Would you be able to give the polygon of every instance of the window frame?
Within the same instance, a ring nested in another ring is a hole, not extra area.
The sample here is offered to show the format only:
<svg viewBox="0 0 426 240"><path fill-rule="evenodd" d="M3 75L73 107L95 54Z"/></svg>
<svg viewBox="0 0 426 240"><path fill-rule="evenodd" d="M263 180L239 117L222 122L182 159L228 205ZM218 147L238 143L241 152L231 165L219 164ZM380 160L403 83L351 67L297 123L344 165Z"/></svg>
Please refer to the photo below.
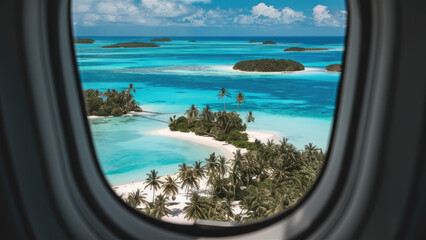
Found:
<svg viewBox="0 0 426 240"><path fill-rule="evenodd" d="M287 228L286 225L294 225L294 219L298 218L307 211L316 213L315 215L324 215L332 205L329 197L336 195L327 193L321 197L322 204L309 202L309 198L314 194L331 184L336 186L334 192L339 188L337 181L341 186L344 181L345 174L335 174L334 171L341 173L345 172L345 162L341 161L330 161L329 158L340 159L336 155L342 156L346 153L337 151L344 148L341 146L334 146L339 144L334 135L339 124L344 124L352 119L352 100L357 93L352 90L357 89L356 84L361 84L353 79L343 80L346 75L345 70L342 74L338 89L337 102L330 141L329 153L323 171L318 178L317 182L307 194L296 204L282 213L264 220L245 224L237 224L224 222L206 221L197 221L192 225L179 225L162 221L137 212L132 209L119 199L118 210L122 207L137 219L133 227L135 229L147 222L158 226L160 230L165 229L186 235L210 237L219 237L237 235L254 232L264 228L267 228L279 222L282 227ZM90 169L97 169L96 179L97 183L108 190L102 194L113 195L109 206L110 210L112 205L118 198L102 175L102 171L93 146L91 133L84 109L84 104L81 92L82 87L79 78L79 73L75 57L75 50L73 46L65 52L60 56L71 55L74 71L72 80L64 81L66 86L62 86L68 90L72 89L78 91L78 95L80 99L79 109L73 109L72 116L85 119L79 126L79 131L82 135L83 130L87 135L85 145L90 145L90 154L94 160L88 160L79 166L74 166L75 175L84 171L85 168ZM351 17L359 17L349 11L346 36L345 37L345 48L350 49L358 49L354 45L360 44L359 34L362 30L359 25L350 27ZM298 231L295 231L294 236L303 228L312 228L312 225L321 221L314 218L307 219L303 218L307 221L298 222ZM347 59L347 56L355 56L355 53L347 54L345 50L344 61L345 69L348 64L355 66L357 58ZM344 82L348 82L346 87L345 98L343 100L341 92L344 87ZM68 39L72 43L73 38L72 29L70 29ZM70 119L69 111L64 111L65 119ZM80 155L79 159L89 155L88 151ZM348 132L342 132L341 136L348 136ZM348 10L353 7L348 2L347 7ZM340 112L341 108L347 109L350 111ZM77 119L69 122L73 124ZM70 8L69 18L72 14ZM95 191L93 188L87 192ZM119 210L113 215L118 215ZM293 231L290 236L293 237ZM352 32L348 32L350 28ZM323 177L327 175L330 177Z"/></svg>
<svg viewBox="0 0 426 240"><path fill-rule="evenodd" d="M395 40L402 23L397 22L399 5L395 0L384 1L348 0L349 17L344 66L345 71L342 75L327 163L324 170L315 186L298 204L284 213L257 223L238 225L201 222L191 226L177 225L161 221L136 212L119 199L105 180L97 160L85 111L78 71L73 48L73 37L70 25L70 2L66 0L22 0L16 7L20 19L16 40L22 47L18 55L23 72L11 86L18 86L15 97L26 112L22 114L34 120L21 129L12 127L14 109L4 108L0 109L5 114L2 123L5 127L6 140L13 135L13 130L20 136L29 135L28 139L21 138L22 143L35 147L26 149L28 155L33 153L32 163L19 158L19 148L10 141L10 155L16 160L11 164L22 201L18 204L30 214L37 214L37 206L44 206L46 216L57 220L49 222L55 231L50 233L62 240L64 235L80 239L135 239L139 238L158 239L188 239L200 237L217 237L228 236L258 238L322 238L333 236L338 239L345 239L356 236L365 223L360 223L370 209L367 204L374 201L372 193L382 177L380 167L385 160L377 156L382 151L393 152L383 146L384 139L392 133L383 133L388 125L380 126L384 117L389 117L392 107L385 100L389 99L389 94L395 92L396 74L388 69L395 65L393 57L398 56ZM28 216L34 236L48 236L48 230ZM40 196L34 196L25 186L40 187ZM34 168L35 176L27 177L27 165ZM387 233L389 237L396 230L392 229ZM402 206L394 209L400 214ZM413 96L419 96L419 92L414 91ZM417 161L406 163L414 166ZM368 187L369 179L374 183ZM37 199L33 203L27 199Z"/></svg>

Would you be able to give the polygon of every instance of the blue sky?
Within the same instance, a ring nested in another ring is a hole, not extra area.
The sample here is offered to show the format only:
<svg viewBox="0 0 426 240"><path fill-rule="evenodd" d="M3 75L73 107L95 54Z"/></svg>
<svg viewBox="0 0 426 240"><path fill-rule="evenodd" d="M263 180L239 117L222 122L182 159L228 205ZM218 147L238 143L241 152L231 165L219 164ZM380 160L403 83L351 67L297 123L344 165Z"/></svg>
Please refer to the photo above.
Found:
<svg viewBox="0 0 426 240"><path fill-rule="evenodd" d="M345 0L232 0L72 0L72 18L75 34L79 36L344 36L346 29L346 20L347 16Z"/></svg>

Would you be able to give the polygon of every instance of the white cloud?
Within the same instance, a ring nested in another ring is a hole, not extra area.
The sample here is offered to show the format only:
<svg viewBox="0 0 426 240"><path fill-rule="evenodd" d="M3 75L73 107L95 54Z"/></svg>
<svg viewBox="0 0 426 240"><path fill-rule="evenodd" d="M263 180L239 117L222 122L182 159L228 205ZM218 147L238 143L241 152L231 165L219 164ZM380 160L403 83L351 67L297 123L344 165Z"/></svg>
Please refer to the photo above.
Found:
<svg viewBox="0 0 426 240"><path fill-rule="evenodd" d="M345 26L345 23L347 12L343 10L339 12L333 13L329 10L327 6L322 5L318 5L313 8L313 16L314 24L317 26L325 26L338 27Z"/></svg>
<svg viewBox="0 0 426 240"><path fill-rule="evenodd" d="M142 0L140 5L150 11L146 13L151 13L151 15L156 16L172 17L181 16L190 12L190 5L188 5L184 3L178 3L173 1L163 0Z"/></svg>
<svg viewBox="0 0 426 240"><path fill-rule="evenodd" d="M256 18L252 15L247 15L241 14L237 16L236 16L233 21L235 23L241 24L244 25L253 24Z"/></svg>
<svg viewBox="0 0 426 240"><path fill-rule="evenodd" d="M222 9L218 7L215 9L204 9L201 4L208 4L212 0L106 0L73 0L73 23L76 25L94 26L98 25L115 23L122 24L137 24L149 26L156 26L160 25L165 26L179 25L190 26L225 26L233 24L240 24L244 25L253 24L260 25L289 24L305 21L306 17L303 12L294 10L288 7L280 8L276 8L272 5L269 6L264 3L260 3L250 9Z"/></svg>
<svg viewBox="0 0 426 240"><path fill-rule="evenodd" d="M281 11L281 19L282 23L287 24L288 24L299 21L304 21L306 17L307 16L304 16L303 12L299 11L299 12L293 10L293 9L286 7Z"/></svg>
<svg viewBox="0 0 426 240"><path fill-rule="evenodd" d="M259 4L253 7L251 11L252 14L256 16L262 16L272 18L279 18L281 15L281 13L276 9L272 5L268 7L268 6L263 3L259 3Z"/></svg>
<svg viewBox="0 0 426 240"><path fill-rule="evenodd" d="M253 22L260 24L290 24L296 22L301 22L305 20L306 16L300 11L296 11L288 7L286 7L280 10L271 5L269 7L264 3L260 3L253 7L251 11L252 15L239 15L235 21L244 24L250 24Z"/></svg>

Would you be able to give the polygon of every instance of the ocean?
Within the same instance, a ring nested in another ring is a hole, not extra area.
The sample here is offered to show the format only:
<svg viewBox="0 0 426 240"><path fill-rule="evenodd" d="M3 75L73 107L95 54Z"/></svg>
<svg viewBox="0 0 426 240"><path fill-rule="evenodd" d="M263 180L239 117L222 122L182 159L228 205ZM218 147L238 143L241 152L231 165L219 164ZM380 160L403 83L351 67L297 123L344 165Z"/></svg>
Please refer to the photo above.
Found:
<svg viewBox="0 0 426 240"><path fill-rule="evenodd" d="M115 49L102 49L101 46L124 42L138 41L147 42L159 36L143 37L97 37L83 36L97 40L92 44L76 44L76 55L83 88L104 90L109 89L126 89L130 83L134 84L136 101L144 110L171 114L151 114L151 118L166 121L173 115L181 116L193 103L201 109L208 104L214 111L223 110L223 100L218 100L217 95L220 88L224 87L234 96L241 91L246 97L246 102L240 105L240 116L245 116L248 111L253 111L255 122L248 125L248 130L271 131L287 139L299 149L303 149L305 144L312 143L326 151L328 147L334 116L338 87L341 74L328 72L324 70L327 65L343 62L345 37L170 37L173 42L160 42L161 48ZM172 174L177 171L178 165L184 162L190 164L198 160L204 160L211 152L222 153L214 148L185 141L150 134L153 130L167 128L166 123L138 116L90 119L89 121L98 158L103 172L111 185L115 185L146 180L146 174L152 169L158 170L160 175ZM243 73L232 70L232 66L239 61L264 58L289 59L302 63L308 71L294 73ZM328 48L328 51L308 52L283 52L284 49L295 46ZM227 110L237 110L237 104L234 98L227 98ZM265 41L270 40L276 42L276 45L263 45L259 43L247 43L251 40ZM188 40L198 41L192 44Z"/></svg>

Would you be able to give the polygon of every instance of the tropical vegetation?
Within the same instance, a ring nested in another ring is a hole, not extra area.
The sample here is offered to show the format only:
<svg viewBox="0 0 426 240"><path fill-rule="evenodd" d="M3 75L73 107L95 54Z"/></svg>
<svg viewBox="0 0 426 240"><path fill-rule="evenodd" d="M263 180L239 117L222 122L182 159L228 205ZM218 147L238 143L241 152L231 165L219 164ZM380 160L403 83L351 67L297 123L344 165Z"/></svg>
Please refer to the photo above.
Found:
<svg viewBox="0 0 426 240"><path fill-rule="evenodd" d="M221 88L217 97L224 99L224 111L219 111L215 112L207 105L201 112L197 106L193 105L185 112L186 117L182 116L178 118L170 118L170 122L169 127L171 131L192 132L198 135L210 136L219 141L225 141L237 147L251 149L254 147L254 143L248 141L249 139L247 133L245 132L248 124L254 121L253 112L249 112L246 118L246 122L242 119L238 113L233 111L229 112L226 111L226 106L225 97L231 97L226 88ZM238 104L237 111L238 111L241 104L245 102L245 97L241 92L235 97Z"/></svg>
<svg viewBox="0 0 426 240"><path fill-rule="evenodd" d="M145 48L160 47L159 45L154 43L136 42L122 42L124 43L119 43L111 45L102 46L102 48Z"/></svg>
<svg viewBox="0 0 426 240"><path fill-rule="evenodd" d="M290 47L292 48L288 48L283 51L286 52L295 52L312 51L325 51L330 49L324 48L310 48L294 47Z"/></svg>
<svg viewBox="0 0 426 240"><path fill-rule="evenodd" d="M168 38L160 38L156 39L152 39L151 42L172 42L172 40Z"/></svg>
<svg viewBox="0 0 426 240"><path fill-rule="evenodd" d="M272 140L265 143L255 140L256 149L242 153L241 149L235 153L233 158L228 160L222 156L213 153L203 161L198 161L192 166L182 163L177 174L180 181L180 187L176 180L170 176L166 176L166 181L159 181L158 171L153 170L149 173L145 188L149 188L153 193L152 201L148 202L144 194L139 191L130 194L125 200L130 206L151 216L159 218L170 215L171 211L168 207L171 203L168 196L178 194L178 187L183 188L187 196L183 212L186 218L192 220L198 220L202 219L219 221L246 222L258 221L275 215L293 206L303 198L315 183L323 167L326 154L310 142L303 150L299 150L285 138L277 144ZM203 178L207 179L207 192L199 192L200 183ZM155 197L155 191L160 189L164 190Z"/></svg>
<svg viewBox="0 0 426 240"><path fill-rule="evenodd" d="M83 91L86 107L86 111L88 115L105 116L120 116L128 113L132 111L141 112L142 110L136 103L132 94L132 92L136 93L136 91L131 83L128 88L124 90L120 91L114 89L112 90L109 89L104 92L97 90L89 89Z"/></svg>
<svg viewBox="0 0 426 240"><path fill-rule="evenodd" d="M237 70L249 72L277 72L296 71L300 71L305 70L304 65L298 62L292 60L278 59L259 59L255 60L251 60L241 61L235 64L233 67L234 70Z"/></svg>
<svg viewBox="0 0 426 240"><path fill-rule="evenodd" d="M326 68L326 71L333 72L342 72L343 68L343 65L341 64L330 64L332 65L328 65Z"/></svg>
<svg viewBox="0 0 426 240"><path fill-rule="evenodd" d="M265 41L262 43L266 45L269 44L277 44L275 42L271 41Z"/></svg>
<svg viewBox="0 0 426 240"><path fill-rule="evenodd" d="M175 203L175 197L181 188L186 197L185 205L182 210L186 219L197 221L201 219L207 220L237 222L249 222L261 220L279 213L295 205L305 196L315 183L323 167L326 154L312 143L307 144L303 150L299 150L285 138L277 143L270 139L265 143L258 140L250 143L245 132L247 125L255 120L251 111L247 113L244 123L237 112L226 112L226 103L224 100L224 111L213 112L208 105L201 111L194 104L185 112L185 116L171 118L169 126L172 131L193 132L199 135L211 136L220 141L226 141L240 148L236 151L230 160L213 152L206 159L197 161L191 165L185 163L179 164L179 170L173 177L169 175L164 178L160 178L157 170L151 170L145 182L145 188L152 192L152 200L147 202L145 194L138 190L124 198L127 203L136 209L156 218L168 216L173 212L168 208ZM238 107L246 101L243 93L238 93L235 97ZM218 97L223 98L231 96L228 90L221 88Z"/></svg>
<svg viewBox="0 0 426 240"><path fill-rule="evenodd" d="M95 42L95 40L87 38L76 38L78 39L74 39L74 43L77 44L91 44Z"/></svg>

